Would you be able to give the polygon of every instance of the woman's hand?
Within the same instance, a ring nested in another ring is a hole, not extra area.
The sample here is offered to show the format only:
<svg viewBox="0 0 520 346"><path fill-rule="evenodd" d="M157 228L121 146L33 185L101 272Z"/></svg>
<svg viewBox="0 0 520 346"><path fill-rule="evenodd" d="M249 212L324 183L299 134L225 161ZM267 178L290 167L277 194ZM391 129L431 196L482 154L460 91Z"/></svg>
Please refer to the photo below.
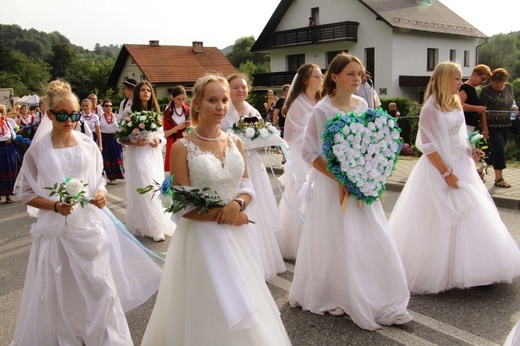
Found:
<svg viewBox="0 0 520 346"><path fill-rule="evenodd" d="M481 150L476 148L472 148L472 154L471 152L472 157L475 162L480 162L481 160L481 159L485 158L485 153Z"/></svg>
<svg viewBox="0 0 520 346"><path fill-rule="evenodd" d="M235 225L235 221L236 223L238 218L241 211L241 207L236 201L232 201L218 211L216 220L218 224L222 224Z"/></svg>
<svg viewBox="0 0 520 346"><path fill-rule="evenodd" d="M448 186L452 188L458 189L459 188L458 184L458 180L459 180L457 176L453 173L450 174L450 175L445 178L445 181Z"/></svg>
<svg viewBox="0 0 520 346"><path fill-rule="evenodd" d="M60 202L58 202L54 205L56 205L56 208L55 208L58 213L64 216L67 216L71 214L74 206L73 204L68 204Z"/></svg>
<svg viewBox="0 0 520 346"><path fill-rule="evenodd" d="M338 181L337 182L339 190L339 202L341 206L345 198L349 198L350 196L350 195L347 190L345 186Z"/></svg>
<svg viewBox="0 0 520 346"><path fill-rule="evenodd" d="M232 224L235 226L239 226L250 223L249 222L249 220L246 214L242 211L240 211L238 216L234 223Z"/></svg>
<svg viewBox="0 0 520 346"><path fill-rule="evenodd" d="M151 147L152 146L154 148L158 147L159 143L160 145L161 140L157 138L153 138L152 142L149 143Z"/></svg>
<svg viewBox="0 0 520 346"><path fill-rule="evenodd" d="M103 190L100 190L93 196L89 203L90 203L101 209L106 206L106 199L105 194Z"/></svg>

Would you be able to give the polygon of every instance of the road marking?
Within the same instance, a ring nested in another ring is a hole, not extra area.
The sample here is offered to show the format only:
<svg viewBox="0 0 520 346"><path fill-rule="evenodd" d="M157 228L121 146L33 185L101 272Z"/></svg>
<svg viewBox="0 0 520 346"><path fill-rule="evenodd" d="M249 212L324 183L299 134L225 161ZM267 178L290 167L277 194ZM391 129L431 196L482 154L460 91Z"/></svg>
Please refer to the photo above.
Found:
<svg viewBox="0 0 520 346"><path fill-rule="evenodd" d="M429 328L433 329L458 340L465 342L472 345L480 345L484 346L489 345L499 345L490 341L457 328L416 312L409 310L409 312L414 316L414 321L423 325Z"/></svg>
<svg viewBox="0 0 520 346"><path fill-rule="evenodd" d="M457 328L414 311L408 310L413 317L415 322L455 339L462 341L471 345L488 346L497 346L499 345L490 341ZM386 326L381 329L374 331L380 334L404 345L437 345L421 338L402 329L393 327ZM276 299L276 303L279 308L289 303L289 293L292 282L278 276L267 282L288 292L288 294ZM285 262L288 272L294 273L295 265Z"/></svg>

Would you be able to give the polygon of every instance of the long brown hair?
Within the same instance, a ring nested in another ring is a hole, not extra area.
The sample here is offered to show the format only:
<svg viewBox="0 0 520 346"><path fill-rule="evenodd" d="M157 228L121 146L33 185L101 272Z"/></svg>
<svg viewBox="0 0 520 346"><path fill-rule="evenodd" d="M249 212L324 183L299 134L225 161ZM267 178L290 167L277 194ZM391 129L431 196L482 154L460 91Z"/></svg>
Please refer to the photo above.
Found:
<svg viewBox="0 0 520 346"><path fill-rule="evenodd" d="M132 111L137 112L145 110L151 111L160 112L159 104L157 100L152 86L150 82L146 81L142 81L136 85L133 91L133 101L131 109ZM147 85L151 91L151 96L145 109L144 110L140 97L140 90L143 85Z"/></svg>
<svg viewBox="0 0 520 346"><path fill-rule="evenodd" d="M311 77L312 73L314 69L319 69L318 65L308 63L310 64L305 64L299 67L297 71L297 76L292 86L292 89L289 96L285 102L283 107L282 114L286 115L290 107L293 102L301 93L305 93L307 86L307 84ZM319 100L322 98L319 91L316 94L316 99Z"/></svg>

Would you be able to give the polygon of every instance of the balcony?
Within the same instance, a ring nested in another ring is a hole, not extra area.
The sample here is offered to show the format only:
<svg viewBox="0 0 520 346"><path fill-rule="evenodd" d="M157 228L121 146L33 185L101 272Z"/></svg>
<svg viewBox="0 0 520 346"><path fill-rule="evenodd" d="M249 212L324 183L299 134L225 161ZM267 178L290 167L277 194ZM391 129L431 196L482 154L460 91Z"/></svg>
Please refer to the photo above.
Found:
<svg viewBox="0 0 520 346"><path fill-rule="evenodd" d="M294 77L297 71L293 71L291 72L279 72L256 74L253 75L253 86L256 88L271 88L280 87L286 84L291 84ZM321 69L322 73L324 74L326 73L326 69Z"/></svg>
<svg viewBox="0 0 520 346"><path fill-rule="evenodd" d="M266 33L260 36L250 51L265 51L274 49L329 42L340 41L346 41L357 42L357 34L359 23L350 21L343 22L289 30Z"/></svg>

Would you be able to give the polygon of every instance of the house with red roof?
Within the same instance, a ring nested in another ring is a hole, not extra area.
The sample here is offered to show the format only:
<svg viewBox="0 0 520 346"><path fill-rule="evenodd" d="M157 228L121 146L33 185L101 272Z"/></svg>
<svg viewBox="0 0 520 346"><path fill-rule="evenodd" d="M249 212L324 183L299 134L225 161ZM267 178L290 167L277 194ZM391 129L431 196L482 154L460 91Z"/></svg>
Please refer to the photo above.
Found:
<svg viewBox="0 0 520 346"><path fill-rule="evenodd" d="M270 73L254 75L254 86L258 88L277 88L292 81L296 70L304 63L315 63L325 70L335 55L340 52L345 51L360 58L367 70L371 72L379 98L399 97L407 97L412 100L422 101L422 96L432 72L437 64L444 61L456 61L461 65L463 76L469 77L474 66L478 64L477 57L478 48L487 42L488 37L438 0L281 0L277 7L250 51L270 54Z"/></svg>
<svg viewBox="0 0 520 346"><path fill-rule="evenodd" d="M235 68L217 47L204 47L202 42L195 41L191 46L160 45L158 40L150 40L148 45L124 44L116 61L108 82L108 86L118 88L124 80L131 78L138 82L146 80L150 82L154 88L157 98L169 97L173 88L178 85L182 85L189 91L193 86L196 80L208 72L219 72L225 76L238 72Z"/></svg>

